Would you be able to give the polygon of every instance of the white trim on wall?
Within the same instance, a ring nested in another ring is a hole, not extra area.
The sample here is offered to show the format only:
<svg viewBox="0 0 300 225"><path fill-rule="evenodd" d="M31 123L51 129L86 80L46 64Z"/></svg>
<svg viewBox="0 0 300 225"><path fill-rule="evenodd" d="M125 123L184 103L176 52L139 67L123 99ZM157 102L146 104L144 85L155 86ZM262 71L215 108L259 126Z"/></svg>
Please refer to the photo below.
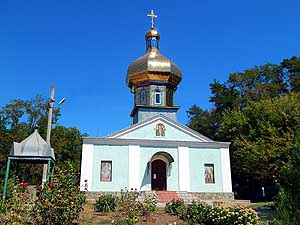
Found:
<svg viewBox="0 0 300 225"><path fill-rule="evenodd" d="M231 176L230 159L229 148L220 148L221 154L221 158L222 172L223 188L223 192L232 192L232 183Z"/></svg>
<svg viewBox="0 0 300 225"><path fill-rule="evenodd" d="M128 170L129 174L129 185L128 189L137 189L139 192L141 184L140 183L140 146L138 145L129 145L129 151L128 155L129 159L129 166Z"/></svg>
<svg viewBox="0 0 300 225"><path fill-rule="evenodd" d="M93 153L94 145L92 144L83 144L82 149L81 171L80 182L80 189L81 191L85 191L85 187L86 183L85 180L87 180L87 190L90 191L91 191L92 185L92 180L93 162Z"/></svg>
<svg viewBox="0 0 300 225"><path fill-rule="evenodd" d="M189 157L189 151L188 147L178 147L178 165L179 169L178 173L179 187L179 191L190 191L190 176Z"/></svg>

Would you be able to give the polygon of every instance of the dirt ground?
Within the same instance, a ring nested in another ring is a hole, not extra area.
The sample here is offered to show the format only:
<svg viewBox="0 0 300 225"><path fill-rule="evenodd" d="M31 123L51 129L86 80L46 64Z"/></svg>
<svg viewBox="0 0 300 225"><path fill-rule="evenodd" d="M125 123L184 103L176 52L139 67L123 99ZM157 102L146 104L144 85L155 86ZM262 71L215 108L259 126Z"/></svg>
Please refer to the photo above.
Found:
<svg viewBox="0 0 300 225"><path fill-rule="evenodd" d="M100 213L94 212L94 210L91 206L87 206L83 212L81 213L80 220L80 224L83 225L91 225L108 224L112 224L112 221L120 220L124 218L120 212L106 213ZM176 216L172 216L164 213L163 209L159 208L158 208L156 212L151 214L150 215L141 217L139 222L135 224L140 225L144 225L148 224L155 225L170 225L168 224L185 225L184 221L180 220Z"/></svg>

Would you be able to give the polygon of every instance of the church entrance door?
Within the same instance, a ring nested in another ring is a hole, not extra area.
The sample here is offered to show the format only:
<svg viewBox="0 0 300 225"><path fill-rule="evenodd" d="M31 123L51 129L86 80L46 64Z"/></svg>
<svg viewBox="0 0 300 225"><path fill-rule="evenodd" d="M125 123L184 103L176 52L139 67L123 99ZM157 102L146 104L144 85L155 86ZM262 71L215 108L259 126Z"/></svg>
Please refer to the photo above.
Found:
<svg viewBox="0 0 300 225"><path fill-rule="evenodd" d="M157 191L166 190L167 188L166 164L163 160L157 159L151 163L151 189Z"/></svg>

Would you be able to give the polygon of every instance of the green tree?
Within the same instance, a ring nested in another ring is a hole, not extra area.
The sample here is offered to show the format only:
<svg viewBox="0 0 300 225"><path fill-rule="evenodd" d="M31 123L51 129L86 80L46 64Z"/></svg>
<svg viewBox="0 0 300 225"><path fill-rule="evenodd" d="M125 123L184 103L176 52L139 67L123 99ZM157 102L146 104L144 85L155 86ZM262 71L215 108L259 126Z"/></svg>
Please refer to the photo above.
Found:
<svg viewBox="0 0 300 225"><path fill-rule="evenodd" d="M285 59L281 64L282 67L288 78L289 86L291 91L295 92L299 92L300 90L300 58L295 56L290 59Z"/></svg>
<svg viewBox="0 0 300 225"><path fill-rule="evenodd" d="M187 112L189 120L189 126L206 136L213 139L217 138L216 136L216 132L218 128L218 121L217 114L213 111L204 110L199 107L195 105L193 105Z"/></svg>
<svg viewBox="0 0 300 225"><path fill-rule="evenodd" d="M249 193L259 193L262 184L269 184L274 190L274 187L272 175L278 175L278 169L280 162L284 162L289 160L286 152L290 151L292 141L294 137L295 127L298 123L298 110L296 107L296 102L290 102L286 99L296 99L291 93L298 93L300 89L300 57L291 57L293 58L283 60L279 65L271 64L267 64L249 69L242 72L231 73L224 83L215 80L210 84L211 94L210 100L215 106L210 110L206 110L194 105L187 111L189 120L187 125L197 131L217 141L227 141L231 142L233 182L240 185L233 188L244 197ZM286 101L283 105L277 102ZM267 104L264 108L263 104ZM274 162L278 159L278 163Z"/></svg>
<svg viewBox="0 0 300 225"><path fill-rule="evenodd" d="M82 137L88 135L84 134L80 134L82 133L76 128L68 128L61 126L56 126L56 127L52 129L51 142L51 144L55 151L56 162L57 164L60 168L64 168L66 161L69 161L76 170L79 171L80 167L81 152L82 144Z"/></svg>
<svg viewBox="0 0 300 225"><path fill-rule="evenodd" d="M37 124L39 127L39 132L44 139L46 139L48 116L49 101L41 96L39 95L29 100L12 100L7 104L0 108L0 177L4 177L7 159L11 147L13 142L19 142L23 140L31 134L36 126ZM58 126L58 120L60 115L59 108L54 108L52 122L53 128L51 136L51 142L56 154L58 164L61 164L67 160L70 160L76 169L79 169L82 137L82 135L78 129L74 128L66 128L62 126ZM24 164L18 165L12 162L11 169L11 175L18 175L21 179L30 180L31 183L39 183L41 179L42 166L33 164ZM3 186L2 181L0 178L0 191Z"/></svg>
<svg viewBox="0 0 300 225"><path fill-rule="evenodd" d="M277 197L276 204L276 215L277 219L275 224L286 225L290 225L299 224L300 220L300 127L296 133L295 141L293 149L291 152L290 160L289 163L285 163L281 168L279 181L280 187L280 191Z"/></svg>
<svg viewBox="0 0 300 225"><path fill-rule="evenodd" d="M300 125L300 93L295 94L291 93L282 97L278 97L249 102L245 107L232 110L225 112L223 118L220 128L220 134L226 139L232 141L231 152L233 183L240 186L236 188L242 197L248 197L247 194L252 193L256 195L260 192L262 186L267 186L274 187L274 179L279 179L279 173L283 165L289 162L294 141L295 132ZM257 196L250 196L254 198Z"/></svg>

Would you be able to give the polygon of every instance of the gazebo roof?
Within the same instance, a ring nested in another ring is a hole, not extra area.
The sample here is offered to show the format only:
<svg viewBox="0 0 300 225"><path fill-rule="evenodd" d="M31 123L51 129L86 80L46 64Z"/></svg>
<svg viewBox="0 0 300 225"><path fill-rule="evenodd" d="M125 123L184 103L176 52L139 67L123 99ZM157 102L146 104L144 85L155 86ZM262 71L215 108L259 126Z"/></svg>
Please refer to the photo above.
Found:
<svg viewBox="0 0 300 225"><path fill-rule="evenodd" d="M9 156L10 159L23 160L31 160L46 161L48 160L55 161L54 150L40 135L37 129L35 129L35 131L28 137L21 142L20 143L14 142L13 143Z"/></svg>

